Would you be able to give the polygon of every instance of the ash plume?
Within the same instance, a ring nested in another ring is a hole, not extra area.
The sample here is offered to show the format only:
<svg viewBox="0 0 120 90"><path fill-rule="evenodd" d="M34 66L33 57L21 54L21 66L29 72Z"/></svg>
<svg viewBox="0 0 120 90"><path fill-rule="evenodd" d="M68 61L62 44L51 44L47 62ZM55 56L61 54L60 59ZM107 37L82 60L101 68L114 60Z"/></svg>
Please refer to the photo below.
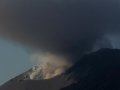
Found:
<svg viewBox="0 0 120 90"><path fill-rule="evenodd" d="M36 67L35 65L32 69L32 70L33 71L28 74L30 79L33 80L48 79L52 78L63 73L69 68L73 65L71 63L67 61L65 57L58 56L50 53L45 54L47 55L42 55L37 53L32 56L32 57L34 61L38 60L37 61Z"/></svg>
<svg viewBox="0 0 120 90"><path fill-rule="evenodd" d="M95 49L96 43L97 43L104 37L108 34L119 33L120 25L120 4L119 0L67 0L69 1L63 0L1 0L0 3L0 33L1 37L9 38L9 39L19 43L33 47L39 49L43 52L55 53L57 55L67 56L72 58L69 62L73 62L77 60L74 58L77 58L84 54L84 53L89 52ZM99 46L97 45L97 47L101 48L105 45L107 45L108 44L103 44ZM108 47L110 46L109 44Z"/></svg>

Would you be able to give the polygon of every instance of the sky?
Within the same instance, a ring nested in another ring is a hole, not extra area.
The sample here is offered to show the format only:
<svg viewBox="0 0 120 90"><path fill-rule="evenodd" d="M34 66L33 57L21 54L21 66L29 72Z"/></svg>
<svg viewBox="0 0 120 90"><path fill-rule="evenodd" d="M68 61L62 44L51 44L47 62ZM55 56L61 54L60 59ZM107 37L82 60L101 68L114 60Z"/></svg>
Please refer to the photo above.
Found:
<svg viewBox="0 0 120 90"><path fill-rule="evenodd" d="M18 75L21 74L31 68L32 65L30 61L30 55L25 48L25 47L18 45L14 43L10 43L12 42L6 40L0 39L0 85L4 83L10 79L13 78Z"/></svg>
<svg viewBox="0 0 120 90"><path fill-rule="evenodd" d="M93 2L88 3L88 1L92 1L90 0L77 0L73 3L74 0L68 0L70 1L63 0L59 0L62 2L49 2L49 0L30 0L32 1L26 0L12 0L10 3L6 2L10 0L2 0L0 4L1 4L0 13L1 11L0 18L0 35L9 39L13 40L15 43L13 43L9 42L11 41L6 41L2 39L0 41L0 83L2 83L22 73L31 67L29 50L26 50L26 48L18 44L14 44L19 42L23 45L28 45L32 47L39 49L44 52L48 52L58 54L65 56L69 56L73 58L78 58L79 58L80 53L82 55L87 52L92 51L93 47L96 46L96 41L98 41L98 47L104 47L104 45L100 45L99 43L104 43L105 41L105 45L106 47L107 40L103 40L103 42L101 42L101 38L102 38L108 34L115 34L115 36L110 36L110 41L112 45L112 48L120 48L120 17L120 12L119 7L120 9L119 1L117 0L97 0L99 1L92 0ZM75 59L73 59L73 60L69 62L75 62ZM118 37L117 38L116 33L118 33Z"/></svg>

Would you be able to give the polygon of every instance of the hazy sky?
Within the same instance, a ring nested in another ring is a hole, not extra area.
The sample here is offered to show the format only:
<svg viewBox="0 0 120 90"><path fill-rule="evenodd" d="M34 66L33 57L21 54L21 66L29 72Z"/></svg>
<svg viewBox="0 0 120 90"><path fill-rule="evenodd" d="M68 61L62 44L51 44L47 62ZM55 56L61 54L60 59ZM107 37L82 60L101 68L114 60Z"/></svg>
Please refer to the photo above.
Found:
<svg viewBox="0 0 120 90"><path fill-rule="evenodd" d="M18 45L5 40L0 39L0 85L12 78L13 78L18 75L22 73L31 68L31 63L29 59L30 57L29 53L24 49L26 48L22 48L24 47Z"/></svg>
<svg viewBox="0 0 120 90"><path fill-rule="evenodd" d="M0 35L9 39L13 40L14 42L18 42L24 45L28 45L36 48L45 52L49 52L66 56L64 55L69 56L73 58L78 58L85 53L88 52L92 51L92 50L96 45L96 41L98 41L106 35L109 34L113 35L113 31L115 35L114 37L110 36L110 45L114 48L120 48L120 14L120 10L119 0L74 0L68 0L70 1L64 0L57 0L57 2L54 0L11 0L13 1L7 0L1 0L0 3L1 8L0 9L1 14L0 15ZM27 70L31 67L29 51L26 51L25 47L6 41L0 38L0 84L26 71ZM107 40L103 40L103 42L98 43L98 47L103 48L101 47L106 47ZM69 62L75 62L75 59L71 60L73 60ZM102 46L101 43L106 43ZM116 36L116 33L118 33L118 36Z"/></svg>

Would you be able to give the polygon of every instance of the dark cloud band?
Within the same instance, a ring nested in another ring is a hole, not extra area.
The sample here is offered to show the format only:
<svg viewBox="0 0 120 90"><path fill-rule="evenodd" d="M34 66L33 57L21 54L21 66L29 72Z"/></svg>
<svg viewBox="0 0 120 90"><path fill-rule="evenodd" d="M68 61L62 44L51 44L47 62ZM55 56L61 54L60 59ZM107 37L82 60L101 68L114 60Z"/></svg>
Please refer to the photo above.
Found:
<svg viewBox="0 0 120 90"><path fill-rule="evenodd" d="M118 33L120 28L120 5L119 0L68 0L70 1L62 0L10 0L12 1L6 0L1 0L0 3L0 33L3 37L4 36L11 38L15 41L35 47L45 51L58 53L63 54L69 54L75 56L79 55L87 51L90 51L93 47L97 40L101 38L107 33L116 32Z"/></svg>

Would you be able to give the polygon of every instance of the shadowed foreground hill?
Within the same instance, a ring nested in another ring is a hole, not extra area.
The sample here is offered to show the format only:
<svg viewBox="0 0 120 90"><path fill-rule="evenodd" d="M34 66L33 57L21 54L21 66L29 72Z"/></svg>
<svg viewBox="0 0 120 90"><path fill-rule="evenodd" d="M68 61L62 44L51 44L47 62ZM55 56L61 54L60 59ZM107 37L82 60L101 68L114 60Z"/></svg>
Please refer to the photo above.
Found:
<svg viewBox="0 0 120 90"><path fill-rule="evenodd" d="M53 78L48 80L37 80L39 81L31 80L21 80L24 78L21 76L25 75L23 74L9 81L5 84L0 87L0 90L120 90L120 50L107 49L103 49L96 52L86 55L78 62L64 74Z"/></svg>

